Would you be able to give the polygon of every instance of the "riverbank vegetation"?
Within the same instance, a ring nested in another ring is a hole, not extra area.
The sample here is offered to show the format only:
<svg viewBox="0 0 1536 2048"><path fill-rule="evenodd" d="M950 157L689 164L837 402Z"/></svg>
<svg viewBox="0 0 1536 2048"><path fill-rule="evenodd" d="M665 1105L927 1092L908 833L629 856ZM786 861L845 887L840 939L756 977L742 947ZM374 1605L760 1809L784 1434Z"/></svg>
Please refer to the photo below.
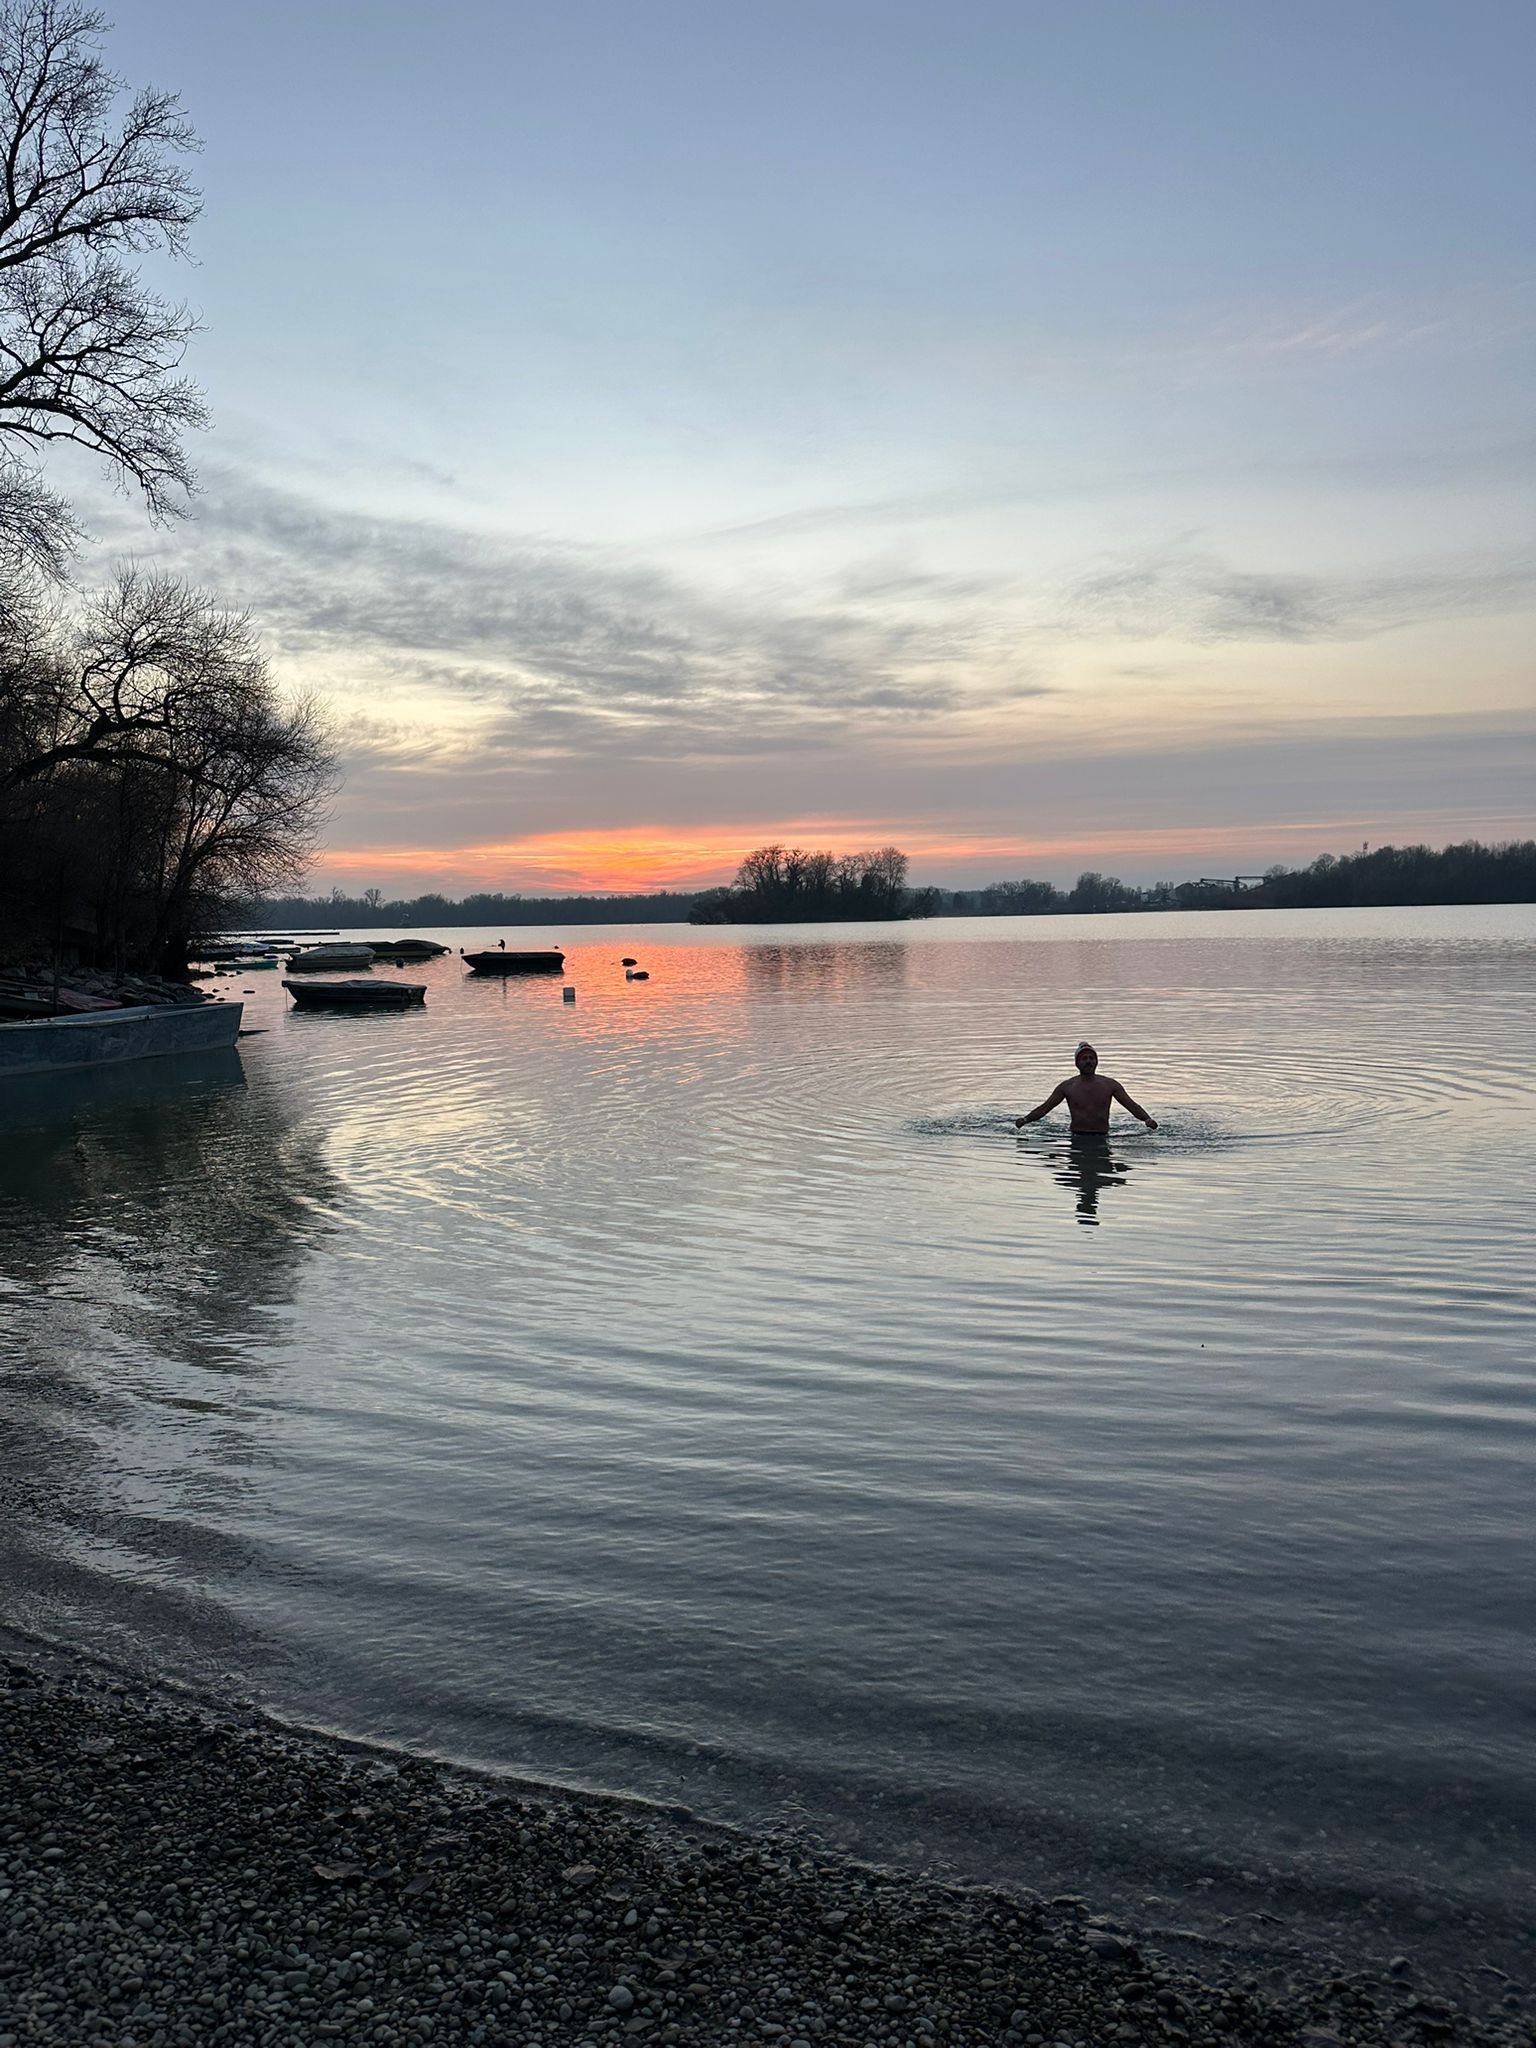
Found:
<svg viewBox="0 0 1536 2048"><path fill-rule="evenodd" d="M184 436L206 423L201 395L180 370L193 319L148 287L132 259L150 252L182 256L200 202L181 162L197 141L174 96L149 90L126 99L101 57L102 17L56 0L8 0L0 9L0 673L0 958L77 956L114 969L184 970L189 936L255 890L290 886L306 871L332 782L332 754L316 705L286 702L271 681L249 620L175 578L124 567L93 593L75 588L68 573L83 530L73 508L48 485L40 458L58 440L89 450L158 523L182 514L194 482Z"/></svg>

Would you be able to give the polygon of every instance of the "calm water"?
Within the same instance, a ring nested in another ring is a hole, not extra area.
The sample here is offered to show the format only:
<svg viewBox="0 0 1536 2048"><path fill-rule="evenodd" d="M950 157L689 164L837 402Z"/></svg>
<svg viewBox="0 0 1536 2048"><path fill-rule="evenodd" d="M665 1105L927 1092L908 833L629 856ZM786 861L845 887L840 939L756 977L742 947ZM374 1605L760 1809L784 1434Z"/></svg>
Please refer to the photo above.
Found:
<svg viewBox="0 0 1536 2048"><path fill-rule="evenodd" d="M747 933L660 928L567 933L574 1007L551 982L481 983L434 962L424 1013L296 1016L270 972L226 984L262 1032L222 1059L7 1090L0 1103L1 1616L179 1677L235 1687L300 1718L540 1776L676 1800L717 1816L800 1823L862 1851L1189 1911L1390 1914L1400 1902L1442 1922L1527 1896L1536 1863L1536 1548L1530 1531L1536 1392L1531 1236L1536 909L1493 909L968 922ZM1045 1096L1083 1033L1164 1126L1079 1157L1058 1129L1015 1135L1010 1117ZM653 977L625 984L624 951Z"/></svg>

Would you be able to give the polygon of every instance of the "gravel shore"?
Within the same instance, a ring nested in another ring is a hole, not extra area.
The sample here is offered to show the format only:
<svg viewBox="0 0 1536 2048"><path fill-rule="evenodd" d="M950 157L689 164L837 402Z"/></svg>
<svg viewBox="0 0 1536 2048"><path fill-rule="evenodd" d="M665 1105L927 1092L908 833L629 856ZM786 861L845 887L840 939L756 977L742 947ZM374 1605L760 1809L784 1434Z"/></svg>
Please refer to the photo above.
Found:
<svg viewBox="0 0 1536 2048"><path fill-rule="evenodd" d="M1193 2043L1265 2043L1280 2048L1441 2048L1452 2041L1529 2048L1536 2035L1517 1984L1480 2017L1424 1992L1405 1956L1382 1973L1293 1982L1194 1974L1142 1947L1134 1928L1094 1917L1087 1902L940 1884L829 1859L796 1844L709 1829L690 1816L531 1793L413 1759L393 1759L14 1651L0 1667L0 2047L198 2048L219 2043L310 2048L317 2042L614 2048L631 2041L767 2048L960 2048L1005 2042L1035 2048L1190 2048Z"/></svg>

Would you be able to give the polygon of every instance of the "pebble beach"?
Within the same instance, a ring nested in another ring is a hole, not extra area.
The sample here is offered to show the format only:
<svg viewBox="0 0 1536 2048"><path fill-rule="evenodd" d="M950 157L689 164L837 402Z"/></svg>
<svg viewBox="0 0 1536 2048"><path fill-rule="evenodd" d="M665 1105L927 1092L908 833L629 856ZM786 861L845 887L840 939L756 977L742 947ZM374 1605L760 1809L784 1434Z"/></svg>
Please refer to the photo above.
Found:
<svg viewBox="0 0 1536 2048"><path fill-rule="evenodd" d="M1524 2048L1536 2037L1520 1986L1501 1976L1473 2011L1421 1983L1412 1957L1397 1955L1384 1968L1289 1974L1270 1958L1214 1953L1196 1969L1151 1947L1135 1926L1094 1913L1091 1899L951 1885L824 1857L800 1841L718 1830L682 1808L662 1811L514 1786L408 1756L389 1756L74 1664L12 1637L0 1668L0 2048L195 2048L222 2043L301 2048L320 2042L546 2048L645 2041L766 2048L1083 2048L1261 2042L1279 2048L1436 2048L1451 2041Z"/></svg>

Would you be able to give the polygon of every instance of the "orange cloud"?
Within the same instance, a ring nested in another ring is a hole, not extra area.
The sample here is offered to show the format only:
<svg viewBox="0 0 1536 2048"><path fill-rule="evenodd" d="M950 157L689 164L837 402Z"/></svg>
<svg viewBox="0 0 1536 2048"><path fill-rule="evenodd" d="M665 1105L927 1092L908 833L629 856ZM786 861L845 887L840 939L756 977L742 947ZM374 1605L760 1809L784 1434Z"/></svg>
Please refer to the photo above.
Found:
<svg viewBox="0 0 1536 2048"><path fill-rule="evenodd" d="M1164 859L1170 879L1217 865L1245 865L1353 844L1362 821L1352 820L1133 829L1109 837L1101 831L1051 837L960 833L944 826L810 819L681 829L661 826L539 834L503 841L445 848L385 846L333 849L321 862L326 881L458 893L480 888L534 893L617 893L700 888L728 881L748 849L775 841L847 852L894 841L910 855L915 879L942 878L962 870L983 879L1134 861L1140 869ZM1374 837L1391 833L1391 824L1371 828Z"/></svg>

